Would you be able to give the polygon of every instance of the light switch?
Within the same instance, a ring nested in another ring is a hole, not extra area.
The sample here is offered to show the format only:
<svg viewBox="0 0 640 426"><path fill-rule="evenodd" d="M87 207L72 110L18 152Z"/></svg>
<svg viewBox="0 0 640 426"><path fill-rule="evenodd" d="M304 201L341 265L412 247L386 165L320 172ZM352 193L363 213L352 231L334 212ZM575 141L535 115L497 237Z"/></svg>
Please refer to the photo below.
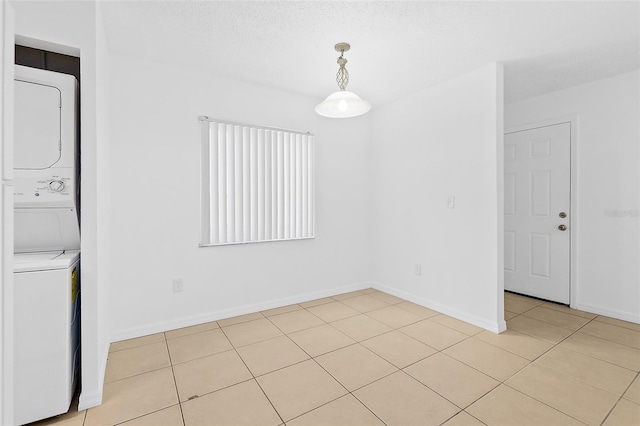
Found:
<svg viewBox="0 0 640 426"><path fill-rule="evenodd" d="M421 264L415 264L414 267L414 274L419 276L420 274L421 276Z"/></svg>
<svg viewBox="0 0 640 426"><path fill-rule="evenodd" d="M451 209L455 209L455 196L450 196L448 199L448 208Z"/></svg>

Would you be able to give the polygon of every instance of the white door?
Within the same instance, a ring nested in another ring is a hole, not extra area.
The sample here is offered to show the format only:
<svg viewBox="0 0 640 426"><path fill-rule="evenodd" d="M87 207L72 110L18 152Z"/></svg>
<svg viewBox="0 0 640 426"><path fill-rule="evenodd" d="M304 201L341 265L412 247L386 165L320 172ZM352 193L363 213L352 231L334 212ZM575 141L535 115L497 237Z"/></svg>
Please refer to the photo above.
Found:
<svg viewBox="0 0 640 426"><path fill-rule="evenodd" d="M570 282L570 172L570 122L509 133L505 135L505 170L504 207L505 289L519 293L557 302L569 304Z"/></svg>

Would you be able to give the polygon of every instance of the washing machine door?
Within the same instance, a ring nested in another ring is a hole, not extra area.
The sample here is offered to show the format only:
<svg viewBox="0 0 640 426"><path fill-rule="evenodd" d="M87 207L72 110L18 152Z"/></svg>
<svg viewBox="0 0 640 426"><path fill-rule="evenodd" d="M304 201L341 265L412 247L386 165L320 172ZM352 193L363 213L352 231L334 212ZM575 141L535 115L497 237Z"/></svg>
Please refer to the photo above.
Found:
<svg viewBox="0 0 640 426"><path fill-rule="evenodd" d="M61 91L56 87L44 84L15 79L15 87L14 133L15 137L14 150L14 168L25 170L40 170L49 168L55 165L61 158Z"/></svg>

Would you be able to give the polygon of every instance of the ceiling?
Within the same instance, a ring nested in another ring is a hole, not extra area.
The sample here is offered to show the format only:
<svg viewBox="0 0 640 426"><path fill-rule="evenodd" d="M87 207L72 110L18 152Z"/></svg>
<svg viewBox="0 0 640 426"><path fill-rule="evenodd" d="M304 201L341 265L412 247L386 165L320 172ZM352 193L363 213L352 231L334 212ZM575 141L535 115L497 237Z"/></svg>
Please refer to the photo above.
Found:
<svg viewBox="0 0 640 426"><path fill-rule="evenodd" d="M316 97L319 101L337 89L335 74L337 70L335 43L345 41L352 45L346 54L351 80L348 88L376 106L386 103L493 62L505 63L505 101L511 102L640 68L640 2L578 1L561 2L519 1L412 1L356 1L258 1L101 1L100 5L109 48L114 52L201 69L223 76Z"/></svg>

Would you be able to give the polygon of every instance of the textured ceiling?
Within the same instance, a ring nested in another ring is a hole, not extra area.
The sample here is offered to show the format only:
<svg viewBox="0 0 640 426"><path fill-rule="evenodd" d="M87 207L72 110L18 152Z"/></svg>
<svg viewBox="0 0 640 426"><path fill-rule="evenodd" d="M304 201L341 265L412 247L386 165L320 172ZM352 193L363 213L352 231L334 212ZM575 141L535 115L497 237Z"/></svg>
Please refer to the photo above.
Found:
<svg viewBox="0 0 640 426"><path fill-rule="evenodd" d="M386 2L302 1L221 2L207 1L101 1L103 19L109 47L112 51L163 62L177 63L210 71L220 75L316 97L319 101L337 89L335 78L337 53L332 49L335 43L345 41L351 44L351 50L345 54L351 78L349 88L377 106L493 62L505 63L505 100L510 102L640 68L640 2L592 2L450 1Z"/></svg>

